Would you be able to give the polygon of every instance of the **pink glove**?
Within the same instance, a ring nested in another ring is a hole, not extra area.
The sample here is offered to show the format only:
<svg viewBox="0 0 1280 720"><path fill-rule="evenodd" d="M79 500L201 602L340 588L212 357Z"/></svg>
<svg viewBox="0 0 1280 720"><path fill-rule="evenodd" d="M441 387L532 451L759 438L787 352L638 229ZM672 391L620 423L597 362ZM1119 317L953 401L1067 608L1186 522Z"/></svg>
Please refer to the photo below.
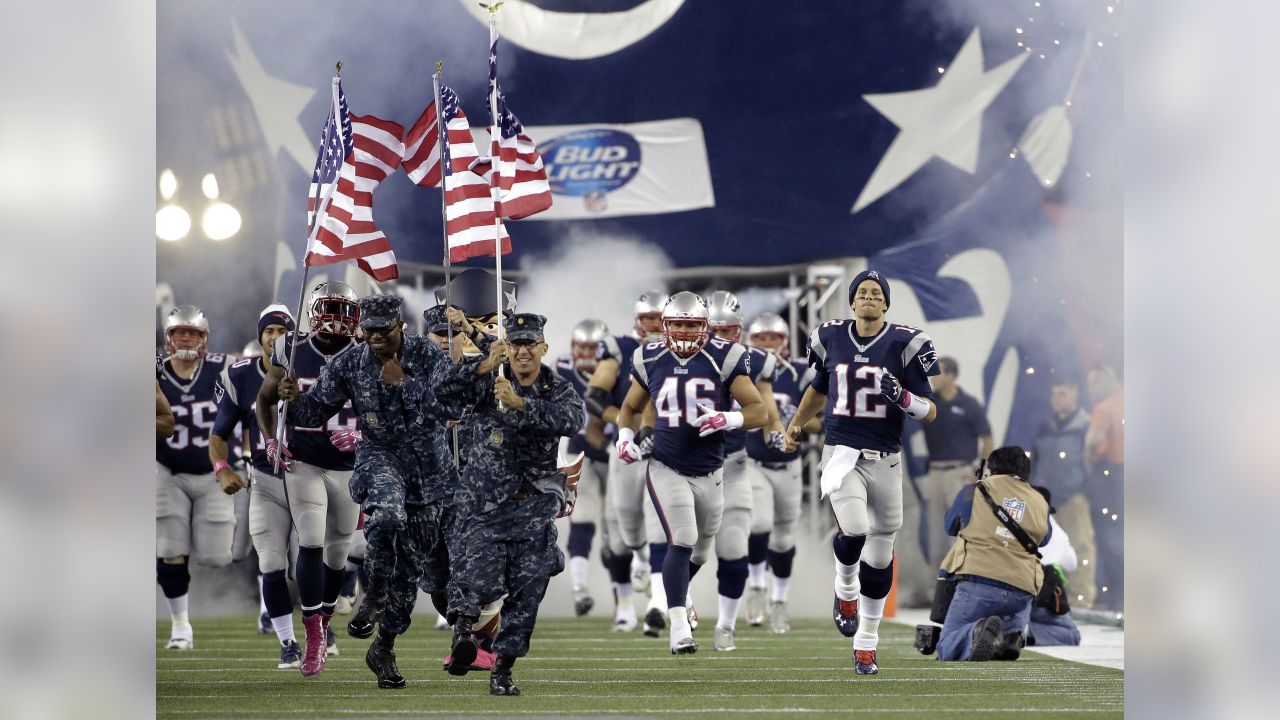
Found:
<svg viewBox="0 0 1280 720"><path fill-rule="evenodd" d="M744 421L742 413L737 411L716 411L712 405L700 402L698 406L702 414L695 418L694 425L700 430L699 437L705 437L715 432L742 427Z"/></svg>
<svg viewBox="0 0 1280 720"><path fill-rule="evenodd" d="M268 463L274 467L278 464L280 468L286 471L291 471L292 467L287 458L292 458L292 454L287 447L281 447L275 438L271 438L266 441L266 452Z"/></svg>
<svg viewBox="0 0 1280 720"><path fill-rule="evenodd" d="M358 430L343 429L332 432L330 436L330 441L332 445L342 452L354 452L357 446L362 440L362 433Z"/></svg>

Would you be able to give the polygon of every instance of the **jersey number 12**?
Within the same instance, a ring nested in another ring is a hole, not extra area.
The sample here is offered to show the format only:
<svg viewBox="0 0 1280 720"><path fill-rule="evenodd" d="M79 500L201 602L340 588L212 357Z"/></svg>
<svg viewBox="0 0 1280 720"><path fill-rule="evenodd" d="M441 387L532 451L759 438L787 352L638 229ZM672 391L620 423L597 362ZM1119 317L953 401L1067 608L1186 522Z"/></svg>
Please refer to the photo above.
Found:
<svg viewBox="0 0 1280 720"><path fill-rule="evenodd" d="M839 416L883 419L887 417L887 406L884 401L878 402L874 401L882 398L879 387L880 374L884 370L878 366L860 365L853 371L853 382L849 378L849 363L842 363L835 366L834 371L836 379L836 395L832 413ZM850 394L851 386L855 387L852 400L852 413L850 409Z"/></svg>

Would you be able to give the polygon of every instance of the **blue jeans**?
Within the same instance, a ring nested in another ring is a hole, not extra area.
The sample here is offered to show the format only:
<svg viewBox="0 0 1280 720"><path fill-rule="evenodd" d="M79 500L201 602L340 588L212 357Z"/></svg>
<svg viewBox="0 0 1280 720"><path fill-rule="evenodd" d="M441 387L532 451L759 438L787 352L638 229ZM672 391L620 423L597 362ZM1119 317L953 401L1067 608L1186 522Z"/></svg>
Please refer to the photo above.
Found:
<svg viewBox="0 0 1280 720"><path fill-rule="evenodd" d="M983 583L960 580L943 626L937 650L939 660L968 660L971 651L973 630L976 623L990 616L999 616L1003 618L1003 634L1007 635L1014 632L1025 632L1029 619L1033 596L1029 593L1014 589L997 587Z"/></svg>
<svg viewBox="0 0 1280 720"><path fill-rule="evenodd" d="M1028 633L1028 643L1037 646L1078 646L1081 642L1081 633L1073 621L1070 614L1055 615L1040 607L1034 607L1030 616L1030 627Z"/></svg>

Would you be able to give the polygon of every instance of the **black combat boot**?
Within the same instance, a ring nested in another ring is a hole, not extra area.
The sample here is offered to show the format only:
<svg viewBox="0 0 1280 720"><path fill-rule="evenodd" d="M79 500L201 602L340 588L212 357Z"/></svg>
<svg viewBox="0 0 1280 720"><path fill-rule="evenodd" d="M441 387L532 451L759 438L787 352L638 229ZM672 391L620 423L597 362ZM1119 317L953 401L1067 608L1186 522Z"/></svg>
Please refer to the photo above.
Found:
<svg viewBox="0 0 1280 720"><path fill-rule="evenodd" d="M496 656L490 679L490 694L496 696L515 696L521 694L520 689L514 684L511 670L516 658L500 654Z"/></svg>
<svg viewBox="0 0 1280 720"><path fill-rule="evenodd" d="M384 582L371 581L360 604L353 614L347 626L348 634L353 637L363 639L371 637L374 632L374 626L378 621L385 607L386 599L386 586Z"/></svg>
<svg viewBox="0 0 1280 720"><path fill-rule="evenodd" d="M367 666L377 676L379 689L402 689L406 687L406 682L399 672L396 663L396 659L393 647L395 636L381 630L369 647L365 657Z"/></svg>
<svg viewBox="0 0 1280 720"><path fill-rule="evenodd" d="M465 675L470 669L477 656L478 645L472 630L473 618L460 617L455 621L453 641L451 648L450 662L446 668L447 672L452 675L459 676Z"/></svg>

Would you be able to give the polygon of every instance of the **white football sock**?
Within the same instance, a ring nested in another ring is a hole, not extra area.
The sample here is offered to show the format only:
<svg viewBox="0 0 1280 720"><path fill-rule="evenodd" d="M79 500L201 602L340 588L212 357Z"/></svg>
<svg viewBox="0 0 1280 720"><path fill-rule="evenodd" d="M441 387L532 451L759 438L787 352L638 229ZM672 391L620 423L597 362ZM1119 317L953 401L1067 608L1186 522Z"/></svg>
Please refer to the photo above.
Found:
<svg viewBox="0 0 1280 720"><path fill-rule="evenodd" d="M260 615L268 612L266 607L265 598L263 591L263 576L260 572L257 576L259 590L260 606L259 611Z"/></svg>
<svg viewBox="0 0 1280 720"><path fill-rule="evenodd" d="M632 622L637 621L637 615L634 605L629 602L620 602L617 606L615 613L615 623L621 620Z"/></svg>
<svg viewBox="0 0 1280 720"><path fill-rule="evenodd" d="M167 598L171 616L174 625L189 625L188 614L188 608L189 594L185 594L174 598Z"/></svg>
<svg viewBox="0 0 1280 720"><path fill-rule="evenodd" d="M647 609L652 608L656 608L665 613L667 608L666 601L665 587L662 573L651 573L651 592L648 603Z"/></svg>
<svg viewBox="0 0 1280 720"><path fill-rule="evenodd" d="M672 607L668 609L671 644L674 648L675 641L684 638L691 637L692 631L687 617L687 613L685 607Z"/></svg>
<svg viewBox="0 0 1280 720"><path fill-rule="evenodd" d="M271 623L279 641L283 644L288 641L296 641L292 612L290 614L278 617L271 618Z"/></svg>
<svg viewBox="0 0 1280 720"><path fill-rule="evenodd" d="M634 593L633 589L629 581L625 583L612 583L612 587L614 592L615 597L620 605L623 604L623 600L628 600Z"/></svg>
<svg viewBox="0 0 1280 720"><path fill-rule="evenodd" d="M587 584L589 561L588 557L570 557L569 564L570 576L572 587L576 590L585 588Z"/></svg>
<svg viewBox="0 0 1280 720"><path fill-rule="evenodd" d="M845 601L858 599L859 594L858 565L845 565L837 559L834 564L836 572L834 586L835 592L838 598Z"/></svg>
<svg viewBox="0 0 1280 720"><path fill-rule="evenodd" d="M767 585L767 562L754 563L749 565L749 586L753 588L765 588Z"/></svg>
<svg viewBox="0 0 1280 720"><path fill-rule="evenodd" d="M875 650L878 643L878 628L883 615L886 598L873 599L861 594L859 598L859 620L858 629L853 640L853 649L858 650Z"/></svg>
<svg viewBox="0 0 1280 720"><path fill-rule="evenodd" d="M790 577L782 578L774 577L774 582L773 586L772 599L775 602L786 602L788 598L789 586L791 579Z"/></svg>
<svg viewBox="0 0 1280 720"><path fill-rule="evenodd" d="M739 606L741 602L741 598L734 599L723 595L719 595L719 615L715 626L731 630L735 628Z"/></svg>

